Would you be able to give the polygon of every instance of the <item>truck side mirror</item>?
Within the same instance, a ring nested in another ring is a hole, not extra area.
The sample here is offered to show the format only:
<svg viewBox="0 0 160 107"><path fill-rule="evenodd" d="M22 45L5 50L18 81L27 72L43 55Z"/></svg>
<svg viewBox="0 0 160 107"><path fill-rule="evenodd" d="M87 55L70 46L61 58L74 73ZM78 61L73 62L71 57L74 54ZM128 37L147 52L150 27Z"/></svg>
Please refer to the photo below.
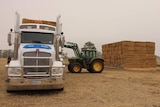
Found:
<svg viewBox="0 0 160 107"><path fill-rule="evenodd" d="M65 39L65 37L63 35L61 38L61 46L64 47Z"/></svg>
<svg viewBox="0 0 160 107"><path fill-rule="evenodd" d="M11 40L12 42L12 36L11 38L12 34L10 33L8 33L8 45L11 46L12 45Z"/></svg>
<svg viewBox="0 0 160 107"><path fill-rule="evenodd" d="M63 32L61 32L59 43L62 48L64 47L65 39L65 35L64 37Z"/></svg>
<svg viewBox="0 0 160 107"><path fill-rule="evenodd" d="M8 44L10 47L13 43L13 33L11 32L9 33L8 34Z"/></svg>

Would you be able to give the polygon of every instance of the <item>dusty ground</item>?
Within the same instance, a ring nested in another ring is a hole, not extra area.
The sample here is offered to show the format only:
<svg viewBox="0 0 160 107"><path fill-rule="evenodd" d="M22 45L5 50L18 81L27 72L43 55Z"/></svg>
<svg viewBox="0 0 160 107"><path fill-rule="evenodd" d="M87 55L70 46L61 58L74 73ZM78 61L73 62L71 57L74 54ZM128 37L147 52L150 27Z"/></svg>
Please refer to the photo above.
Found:
<svg viewBox="0 0 160 107"><path fill-rule="evenodd" d="M28 91L12 93L8 93L6 92L5 83L5 75L4 60L0 59L0 95L0 106L3 107L160 107L160 71L134 71L107 69L103 72L99 74L95 74L89 73L84 70L83 71L83 72L79 74L75 74L69 73L66 69L66 85L64 91Z"/></svg>

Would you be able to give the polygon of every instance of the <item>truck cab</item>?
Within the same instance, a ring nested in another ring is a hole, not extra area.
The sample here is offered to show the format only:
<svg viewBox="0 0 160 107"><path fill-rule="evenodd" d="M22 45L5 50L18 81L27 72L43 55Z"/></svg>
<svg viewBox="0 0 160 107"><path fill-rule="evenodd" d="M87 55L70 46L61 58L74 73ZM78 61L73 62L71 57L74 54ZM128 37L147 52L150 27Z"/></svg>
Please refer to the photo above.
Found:
<svg viewBox="0 0 160 107"><path fill-rule="evenodd" d="M6 70L7 76L6 78L7 92L13 91L26 90L36 90L57 89L61 89L63 90L65 82L64 79L64 68L65 66L61 57L59 47L63 48L63 42L64 38L62 38L61 31L62 26L61 28L60 16L57 17L57 21L55 22L41 20L23 19L22 20L22 24L19 24L19 14L15 14L17 15L17 19L16 26L14 30L14 32L10 32L8 35L8 44L10 45L14 45L14 56L10 62L6 65Z"/></svg>

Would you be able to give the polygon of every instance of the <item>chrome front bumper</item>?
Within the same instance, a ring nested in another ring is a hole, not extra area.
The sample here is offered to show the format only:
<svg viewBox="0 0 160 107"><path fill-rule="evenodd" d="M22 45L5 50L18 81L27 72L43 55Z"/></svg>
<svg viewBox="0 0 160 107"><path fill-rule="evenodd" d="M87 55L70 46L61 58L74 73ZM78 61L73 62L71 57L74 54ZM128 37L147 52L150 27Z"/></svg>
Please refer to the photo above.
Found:
<svg viewBox="0 0 160 107"><path fill-rule="evenodd" d="M7 91L13 91L28 90L40 90L55 89L63 89L64 87L65 82L64 79L60 78L55 78L49 79L50 78L46 79L22 79L24 80L20 79L7 79L6 81Z"/></svg>

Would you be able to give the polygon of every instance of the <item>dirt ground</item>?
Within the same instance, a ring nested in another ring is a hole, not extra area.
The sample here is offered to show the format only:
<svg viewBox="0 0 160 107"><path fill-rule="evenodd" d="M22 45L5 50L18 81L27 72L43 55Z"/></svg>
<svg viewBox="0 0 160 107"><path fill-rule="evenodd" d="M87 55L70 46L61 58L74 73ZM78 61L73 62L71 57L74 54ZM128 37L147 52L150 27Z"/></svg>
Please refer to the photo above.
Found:
<svg viewBox="0 0 160 107"><path fill-rule="evenodd" d="M4 60L0 59L0 95L0 106L3 107L160 107L160 70L154 71L134 71L110 69L105 69L102 73L98 74L93 73L89 73L83 69L83 73L77 74L69 73L66 69L65 74L65 80L66 82L64 91L58 91L54 90L46 91L25 91L13 93L8 93L6 92L5 81L5 70L4 66L5 66Z"/></svg>

